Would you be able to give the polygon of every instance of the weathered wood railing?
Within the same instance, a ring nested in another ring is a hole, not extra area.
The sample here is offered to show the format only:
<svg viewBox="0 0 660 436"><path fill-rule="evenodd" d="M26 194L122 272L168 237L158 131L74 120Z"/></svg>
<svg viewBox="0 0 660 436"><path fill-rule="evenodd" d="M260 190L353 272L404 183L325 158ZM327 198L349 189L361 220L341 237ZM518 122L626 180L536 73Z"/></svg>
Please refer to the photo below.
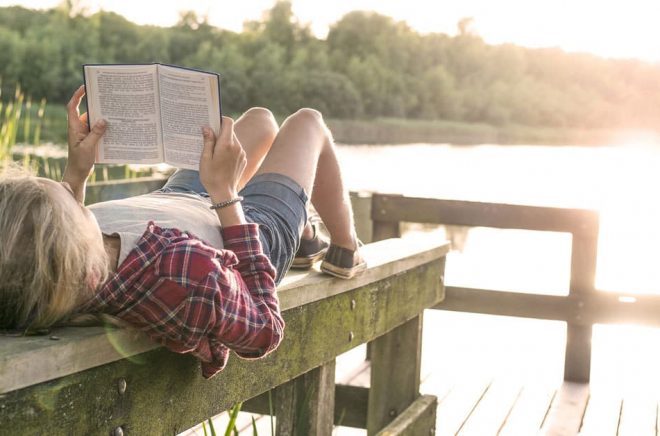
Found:
<svg viewBox="0 0 660 436"><path fill-rule="evenodd" d="M568 381L587 382L590 375L592 327L597 323L631 323L660 325L660 296L638 295L633 296L597 291L594 284L596 270L599 218L595 211L585 210L456 201L374 194L371 206L374 239L400 236L400 223L407 222L559 232L572 234L569 294L565 296L541 295L530 293L507 292L447 286L446 298L434 309L565 321L567 325L567 337L564 378Z"/></svg>
<svg viewBox="0 0 660 436"><path fill-rule="evenodd" d="M172 353L159 347L134 330L96 327L58 329L46 336L18 337L0 337L0 434L123 434L146 435L175 434L227 409L237 402L254 398L245 404L245 409L264 412L264 392L273 391L278 435L330 435L334 423L365 428L369 434L431 434L435 424L436 397L419 394L423 310L438 304L444 296L443 277L447 244L419 246L398 238L366 245L362 250L370 266L362 276L346 281L332 278L314 271L288 274L278 291L286 325L285 339L277 350L263 359L248 361L232 356L226 369L211 380L201 378L199 364L193 357ZM366 341L372 344L370 388L335 385L335 357ZM116 185L96 199L117 198ZM153 189L152 181L146 181L145 190Z"/></svg>

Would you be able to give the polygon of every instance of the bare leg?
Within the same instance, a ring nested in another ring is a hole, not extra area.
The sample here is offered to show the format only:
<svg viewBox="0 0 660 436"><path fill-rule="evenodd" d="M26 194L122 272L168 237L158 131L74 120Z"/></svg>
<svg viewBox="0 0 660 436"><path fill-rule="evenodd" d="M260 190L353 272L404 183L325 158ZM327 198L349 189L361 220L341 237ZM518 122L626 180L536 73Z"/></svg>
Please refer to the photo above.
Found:
<svg viewBox="0 0 660 436"><path fill-rule="evenodd" d="M239 188L244 187L246 183L250 180L257 170L271 147L279 129L276 121L271 112L267 109L259 107L255 107L246 111L234 124L235 134L245 151L247 160L247 165L239 184Z"/></svg>
<svg viewBox="0 0 660 436"><path fill-rule="evenodd" d="M352 250L357 248L351 204L344 186L331 135L319 112L311 109L302 109L285 120L270 150L257 173L278 173L288 176L304 188L307 193L311 193L311 200L328 230L333 244Z"/></svg>

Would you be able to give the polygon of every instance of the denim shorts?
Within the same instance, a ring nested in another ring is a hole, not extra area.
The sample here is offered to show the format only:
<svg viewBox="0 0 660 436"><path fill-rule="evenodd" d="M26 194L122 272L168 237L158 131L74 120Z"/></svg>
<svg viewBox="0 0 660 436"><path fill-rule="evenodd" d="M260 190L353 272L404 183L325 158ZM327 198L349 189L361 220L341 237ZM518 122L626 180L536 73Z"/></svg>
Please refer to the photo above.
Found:
<svg viewBox="0 0 660 436"><path fill-rule="evenodd" d="M307 207L308 197L303 188L287 176L276 173L267 173L254 176L238 194L244 197L242 204L247 222L259 224L260 240L265 254L270 260L277 271L276 284L279 284L283 277L290 267L298 248L301 234L307 220ZM178 169L158 192L178 192L195 193L204 198L210 198L201 182L198 171Z"/></svg>

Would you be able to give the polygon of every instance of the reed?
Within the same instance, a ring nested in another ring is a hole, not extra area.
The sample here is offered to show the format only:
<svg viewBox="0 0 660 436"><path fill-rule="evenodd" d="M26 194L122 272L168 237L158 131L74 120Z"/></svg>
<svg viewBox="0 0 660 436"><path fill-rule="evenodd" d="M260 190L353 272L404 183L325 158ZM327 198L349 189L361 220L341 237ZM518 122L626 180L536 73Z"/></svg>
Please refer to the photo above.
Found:
<svg viewBox="0 0 660 436"><path fill-rule="evenodd" d="M5 101L2 95L2 84L0 80L0 161L5 161L12 158L12 151L19 137L19 130L22 134L20 137L24 143L28 144L39 145L41 138L41 131L44 118L46 104L46 100L42 98L35 114L35 108L33 104L32 98L24 93L19 85L16 86L13 97ZM23 159L24 166L31 166L30 159Z"/></svg>

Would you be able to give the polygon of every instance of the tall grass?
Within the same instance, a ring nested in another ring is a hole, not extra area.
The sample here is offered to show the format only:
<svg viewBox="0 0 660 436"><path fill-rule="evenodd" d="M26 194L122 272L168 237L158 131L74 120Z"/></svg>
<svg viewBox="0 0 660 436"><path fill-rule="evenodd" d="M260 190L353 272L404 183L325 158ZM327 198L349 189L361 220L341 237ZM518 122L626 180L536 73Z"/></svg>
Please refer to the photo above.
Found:
<svg viewBox="0 0 660 436"><path fill-rule="evenodd" d="M35 111L31 97L25 95L21 89L20 84L16 86L13 97L5 102L2 95L2 87L0 81L0 161L11 159L12 155L12 149L16 144L19 137L19 131L22 131L21 139L27 144L39 145L41 140L41 132L44 116L46 104L46 100L42 99Z"/></svg>

